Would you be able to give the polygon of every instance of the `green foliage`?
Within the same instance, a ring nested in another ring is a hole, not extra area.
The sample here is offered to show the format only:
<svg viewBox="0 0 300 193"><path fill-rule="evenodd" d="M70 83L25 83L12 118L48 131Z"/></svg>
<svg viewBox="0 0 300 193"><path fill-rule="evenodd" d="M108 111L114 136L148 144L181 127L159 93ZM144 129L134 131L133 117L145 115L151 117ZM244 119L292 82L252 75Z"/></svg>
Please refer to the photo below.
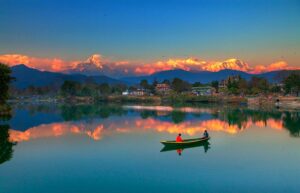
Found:
<svg viewBox="0 0 300 193"><path fill-rule="evenodd" d="M172 82L172 85L171 86L174 91L178 93L190 90L191 89L191 85L189 83L178 78L174 78Z"/></svg>
<svg viewBox="0 0 300 193"><path fill-rule="evenodd" d="M273 85L272 87L271 85L270 91L273 93L280 93L281 91L281 87L277 85Z"/></svg>
<svg viewBox="0 0 300 193"><path fill-rule="evenodd" d="M267 80L265 78L257 77L253 76L255 77L252 77L249 83L249 87L251 88L251 93L254 94L267 93L269 90L270 85L269 84Z"/></svg>
<svg viewBox="0 0 300 193"><path fill-rule="evenodd" d="M124 84L118 84L116 85L112 85L111 88L111 93L121 95L119 94L123 94L121 93L127 89L127 86Z"/></svg>
<svg viewBox="0 0 300 193"><path fill-rule="evenodd" d="M90 97L99 98L108 96L110 94L116 94L114 93L120 94L127 88L126 85L120 85L122 84L110 86L108 83L103 83L99 85L93 82L85 83L84 84L74 81L65 81L61 87L61 95L64 97L78 96L83 97Z"/></svg>
<svg viewBox="0 0 300 193"><path fill-rule="evenodd" d="M4 163L4 162L8 161L12 158L13 152L13 147L15 144L16 143L10 142L9 137L9 129L10 129L9 125L0 125L0 164Z"/></svg>
<svg viewBox="0 0 300 193"><path fill-rule="evenodd" d="M156 86L158 83L159 82L155 79L152 84L153 87L157 87Z"/></svg>
<svg viewBox="0 0 300 193"><path fill-rule="evenodd" d="M300 75L295 73L293 73L289 75L284 81L285 86L284 89L285 87L285 92L288 93L296 93L297 96L299 96L300 88Z"/></svg>
<svg viewBox="0 0 300 193"><path fill-rule="evenodd" d="M147 80L145 79L144 79L140 81L140 86L145 89L149 89L150 87L150 85L149 85Z"/></svg>
<svg viewBox="0 0 300 193"><path fill-rule="evenodd" d="M211 84L212 88L213 86L218 94L219 91L219 82L217 81L212 81Z"/></svg>
<svg viewBox="0 0 300 193"><path fill-rule="evenodd" d="M3 103L5 103L9 96L9 85L14 78L11 77L11 69L7 65L0 63L0 104Z"/></svg>
<svg viewBox="0 0 300 193"><path fill-rule="evenodd" d="M180 123L184 121L186 117L186 113L179 111L172 111L171 116L173 122L177 124L178 123Z"/></svg>
<svg viewBox="0 0 300 193"><path fill-rule="evenodd" d="M97 117L106 118L113 115L119 115L119 116L123 115L127 113L122 107L123 106L115 105L68 105L64 105L62 106L61 107L61 112L62 116L65 121L74 121L83 119L89 117Z"/></svg>
<svg viewBox="0 0 300 193"><path fill-rule="evenodd" d="M111 93L109 92L111 91L110 87L108 83L103 83L99 85L99 90L102 95L106 96Z"/></svg>
<svg viewBox="0 0 300 193"><path fill-rule="evenodd" d="M300 126L299 128L300 122L300 116L299 112L286 112L284 117L283 118L283 126L290 132L291 136L296 137L300 137Z"/></svg>
<svg viewBox="0 0 300 193"><path fill-rule="evenodd" d="M61 87L61 92L63 96L75 96L79 94L81 90L81 84L75 81L72 81L66 80Z"/></svg>
<svg viewBox="0 0 300 193"><path fill-rule="evenodd" d="M239 91L238 85L238 81L234 81L230 80L228 82L227 88L229 93L232 94L236 94L234 95L239 94L238 89Z"/></svg>
<svg viewBox="0 0 300 193"><path fill-rule="evenodd" d="M165 79L162 83L169 85L171 85L171 82L167 79Z"/></svg>
<svg viewBox="0 0 300 193"><path fill-rule="evenodd" d="M196 82L191 85L194 87L199 87L203 86L203 84L199 82Z"/></svg>

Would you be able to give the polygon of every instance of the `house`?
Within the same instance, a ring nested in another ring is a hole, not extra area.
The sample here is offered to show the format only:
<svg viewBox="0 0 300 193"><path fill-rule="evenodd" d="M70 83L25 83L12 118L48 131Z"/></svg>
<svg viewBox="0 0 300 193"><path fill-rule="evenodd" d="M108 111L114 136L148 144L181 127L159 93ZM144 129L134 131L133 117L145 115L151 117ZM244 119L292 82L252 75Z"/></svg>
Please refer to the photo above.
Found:
<svg viewBox="0 0 300 193"><path fill-rule="evenodd" d="M123 91L122 94L124 96L128 96L130 94L129 90L125 90L127 91Z"/></svg>
<svg viewBox="0 0 300 193"><path fill-rule="evenodd" d="M192 93L198 96L209 96L214 94L215 92L215 88L214 88L210 86L202 86L198 87L192 87Z"/></svg>
<svg viewBox="0 0 300 193"><path fill-rule="evenodd" d="M161 93L166 93L170 91L171 91L170 85L163 83L159 83L161 84L157 84L155 88L156 92Z"/></svg>
<svg viewBox="0 0 300 193"><path fill-rule="evenodd" d="M129 92L129 95L134 96L144 96L149 95L149 91L146 89L139 89Z"/></svg>

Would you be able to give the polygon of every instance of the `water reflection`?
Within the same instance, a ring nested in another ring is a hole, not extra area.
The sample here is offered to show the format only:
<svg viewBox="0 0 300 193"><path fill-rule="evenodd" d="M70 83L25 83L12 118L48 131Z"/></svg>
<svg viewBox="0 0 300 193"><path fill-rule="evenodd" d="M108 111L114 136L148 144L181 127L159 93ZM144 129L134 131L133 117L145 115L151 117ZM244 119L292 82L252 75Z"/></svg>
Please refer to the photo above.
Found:
<svg viewBox="0 0 300 193"><path fill-rule="evenodd" d="M295 137L299 137L300 135L300 113L298 112L290 113L292 112L286 112L283 117L283 127L284 127L290 131L291 136Z"/></svg>
<svg viewBox="0 0 300 193"><path fill-rule="evenodd" d="M9 161L13 156L13 146L17 144L16 143L11 141L10 138L9 130L10 128L9 124L6 124L6 120L7 122L11 117L10 113L5 115L1 115L0 118L0 165L7 161Z"/></svg>
<svg viewBox="0 0 300 193"><path fill-rule="evenodd" d="M10 141L17 142L46 137L56 137L66 135L84 135L96 140L100 140L104 136L118 133L148 131L173 134L181 133L190 136L201 136L204 130L222 132L233 135L252 127L257 127L261 128L268 127L280 131L287 129L292 137L299 137L300 133L300 119L299 112L282 112L277 110L271 111L253 110L245 108L220 107L216 106L200 107L192 108L192 107L148 106L130 106L110 105L84 105L70 106L65 105L58 107L40 108L34 107L34 110L30 109L27 111L34 112L29 115L37 118L25 117L28 122L39 119L38 124L32 123L34 126L24 129L18 129L16 126L9 130L10 137ZM44 120L38 117L40 111L47 112L48 119ZM15 108L16 114L22 108ZM22 116L29 116L26 112ZM14 121L19 121L16 117Z"/></svg>

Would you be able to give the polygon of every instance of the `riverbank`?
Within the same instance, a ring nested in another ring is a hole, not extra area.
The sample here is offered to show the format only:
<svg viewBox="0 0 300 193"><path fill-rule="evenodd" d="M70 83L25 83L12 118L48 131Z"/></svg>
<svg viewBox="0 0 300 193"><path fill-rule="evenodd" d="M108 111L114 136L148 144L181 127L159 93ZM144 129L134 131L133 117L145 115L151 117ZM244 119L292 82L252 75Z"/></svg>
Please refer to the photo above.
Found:
<svg viewBox="0 0 300 193"><path fill-rule="evenodd" d="M273 97L251 97L247 98L247 102L248 106L257 107L255 106L267 108L270 107L275 107L283 109L300 109L300 97L286 96L275 96Z"/></svg>
<svg viewBox="0 0 300 193"><path fill-rule="evenodd" d="M146 104L165 105L182 104L187 103L194 104L192 103L220 104L234 104L239 105L241 104L256 108L271 108L296 109L300 109L300 97L273 96L244 97L240 96L196 96L184 94L177 95L157 96L128 96L116 95L100 97L96 98L92 97L82 97L76 96L68 97L64 98L59 96L45 97L24 97L16 98L13 100L9 100L10 103L60 103L81 104L106 103L129 103ZM4 109L1 110L4 111Z"/></svg>

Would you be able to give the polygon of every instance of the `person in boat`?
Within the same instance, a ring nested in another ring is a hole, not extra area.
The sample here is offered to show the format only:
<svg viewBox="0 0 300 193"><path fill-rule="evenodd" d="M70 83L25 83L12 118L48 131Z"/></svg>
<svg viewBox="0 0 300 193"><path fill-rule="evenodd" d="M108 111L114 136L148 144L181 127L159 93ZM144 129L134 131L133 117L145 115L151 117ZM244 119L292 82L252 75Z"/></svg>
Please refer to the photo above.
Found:
<svg viewBox="0 0 300 193"><path fill-rule="evenodd" d="M176 142L183 142L182 137L181 139L181 134L180 132L176 138Z"/></svg>
<svg viewBox="0 0 300 193"><path fill-rule="evenodd" d="M208 138L209 136L208 132L207 131L206 129L203 134L203 138Z"/></svg>

